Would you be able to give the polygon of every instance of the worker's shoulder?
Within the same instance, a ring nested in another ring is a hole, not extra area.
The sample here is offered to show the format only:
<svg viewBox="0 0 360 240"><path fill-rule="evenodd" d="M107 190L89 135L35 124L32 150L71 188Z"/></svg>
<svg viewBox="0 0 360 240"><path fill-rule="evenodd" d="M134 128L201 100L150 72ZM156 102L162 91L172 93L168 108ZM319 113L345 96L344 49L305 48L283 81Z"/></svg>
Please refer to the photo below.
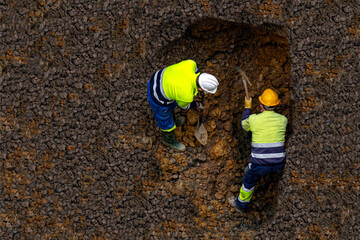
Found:
<svg viewBox="0 0 360 240"><path fill-rule="evenodd" d="M184 60L179 63L180 64L182 65L183 63L185 65L196 66L196 62L194 60L188 59L186 60Z"/></svg>
<svg viewBox="0 0 360 240"><path fill-rule="evenodd" d="M287 119L287 117L286 116L276 112L273 112L278 116L280 117L278 118Z"/></svg>
<svg viewBox="0 0 360 240"><path fill-rule="evenodd" d="M189 60L184 60L175 64L169 66L165 69L165 73L168 74L169 72L180 71L184 71L182 70L187 69L192 70L197 68L197 67L196 63L192 60L188 59Z"/></svg>
<svg viewBox="0 0 360 240"><path fill-rule="evenodd" d="M183 62L188 62L191 63L189 62L194 63L196 64L197 63L193 60L191 59L187 59L182 61Z"/></svg>
<svg viewBox="0 0 360 240"><path fill-rule="evenodd" d="M289 122L288 121L287 117L279 113L274 112L280 121L282 121L285 125Z"/></svg>
<svg viewBox="0 0 360 240"><path fill-rule="evenodd" d="M249 120L251 121L259 118L260 116L260 114L252 114L249 116Z"/></svg>
<svg viewBox="0 0 360 240"><path fill-rule="evenodd" d="M263 113L255 114L251 114L250 117L252 119L257 119L266 118L270 115L266 114L264 113L266 112L261 112ZM273 112L271 114L273 117L273 114L277 116L280 119L287 120L286 116L285 116L279 113Z"/></svg>

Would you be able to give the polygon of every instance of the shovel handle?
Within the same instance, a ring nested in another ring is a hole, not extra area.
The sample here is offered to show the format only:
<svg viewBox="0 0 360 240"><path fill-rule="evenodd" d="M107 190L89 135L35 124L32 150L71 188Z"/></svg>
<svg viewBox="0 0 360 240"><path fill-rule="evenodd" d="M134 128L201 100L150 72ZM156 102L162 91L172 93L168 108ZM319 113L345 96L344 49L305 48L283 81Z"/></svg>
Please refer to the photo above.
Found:
<svg viewBox="0 0 360 240"><path fill-rule="evenodd" d="M203 111L204 110L200 110L200 115L198 119L198 124L201 124L202 123Z"/></svg>
<svg viewBox="0 0 360 240"><path fill-rule="evenodd" d="M200 93L201 97L201 103L204 107L205 106L204 101L204 99L205 93L203 92Z"/></svg>
<svg viewBox="0 0 360 240"><path fill-rule="evenodd" d="M204 92L201 92L200 96L201 94L201 103L204 107L205 106L204 101L204 94L205 96ZM200 115L198 120L200 123L201 125L202 122L203 110L200 110Z"/></svg>

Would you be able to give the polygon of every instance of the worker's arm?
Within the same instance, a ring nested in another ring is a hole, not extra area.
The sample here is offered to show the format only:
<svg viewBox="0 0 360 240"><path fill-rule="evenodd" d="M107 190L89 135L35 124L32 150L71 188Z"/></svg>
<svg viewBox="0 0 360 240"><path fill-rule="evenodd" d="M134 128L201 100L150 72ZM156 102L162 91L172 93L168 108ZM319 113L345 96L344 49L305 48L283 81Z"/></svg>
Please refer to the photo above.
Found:
<svg viewBox="0 0 360 240"><path fill-rule="evenodd" d="M179 106L183 109L185 110L199 108L199 109L203 109L203 106L199 103L201 102L195 101L194 101L190 103L183 102L179 101L177 101L178 105Z"/></svg>
<svg viewBox="0 0 360 240"><path fill-rule="evenodd" d="M249 118L252 113L251 109L250 108L246 108L243 113L241 124L242 128L247 131L251 130L250 129L250 123Z"/></svg>
<svg viewBox="0 0 360 240"><path fill-rule="evenodd" d="M180 63L185 64L188 66L190 66L191 69L195 71L196 74L201 72L199 70L197 67L197 65L195 61L190 59L186 60L185 60Z"/></svg>
<svg viewBox="0 0 360 240"><path fill-rule="evenodd" d="M196 107L196 102L194 101L190 103L188 102L177 101L178 105L179 106L183 109L187 110L191 108L195 108ZM195 104L195 107L194 106Z"/></svg>
<svg viewBox="0 0 360 240"><path fill-rule="evenodd" d="M244 110L242 118L241 125L244 130L249 131L250 129L250 125L249 118L252 113L251 109L252 105L252 98L246 99L245 97L245 110Z"/></svg>

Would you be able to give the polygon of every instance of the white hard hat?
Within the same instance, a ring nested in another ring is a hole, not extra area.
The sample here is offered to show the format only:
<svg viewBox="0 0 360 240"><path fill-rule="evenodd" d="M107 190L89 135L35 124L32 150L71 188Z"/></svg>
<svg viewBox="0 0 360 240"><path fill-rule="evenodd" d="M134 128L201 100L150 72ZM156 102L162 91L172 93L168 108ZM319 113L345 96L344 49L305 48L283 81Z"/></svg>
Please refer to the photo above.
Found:
<svg viewBox="0 0 360 240"><path fill-rule="evenodd" d="M219 84L218 80L213 75L206 73L201 73L199 76L199 82L200 88L204 90L206 92L212 93L213 94L217 91L217 87Z"/></svg>

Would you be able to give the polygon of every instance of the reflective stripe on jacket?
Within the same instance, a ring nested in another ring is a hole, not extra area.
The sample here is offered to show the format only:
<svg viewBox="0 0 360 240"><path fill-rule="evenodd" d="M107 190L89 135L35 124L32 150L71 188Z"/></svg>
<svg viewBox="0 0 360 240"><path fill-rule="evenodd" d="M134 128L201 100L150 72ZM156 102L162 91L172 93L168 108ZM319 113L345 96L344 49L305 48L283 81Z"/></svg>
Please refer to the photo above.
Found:
<svg viewBox="0 0 360 240"><path fill-rule="evenodd" d="M192 60L186 60L179 63L172 65L157 72L153 75L150 81L151 96L155 102L161 106L167 106L171 105L175 100L179 106L185 109L190 108L190 104L193 100L194 96L198 93L196 82L197 76L200 74L197 68L196 63Z"/></svg>
<svg viewBox="0 0 360 240"><path fill-rule="evenodd" d="M286 117L273 111L264 111L259 114L251 114L251 109L245 109L242 120L241 124L244 130L252 132L251 157L251 162L258 164L264 165L271 164L277 164L286 161L286 155L284 143L285 141L285 134L287 123L288 122Z"/></svg>
<svg viewBox="0 0 360 240"><path fill-rule="evenodd" d="M163 85L163 75L166 68L161 70L160 70L155 73L154 73L149 82L150 82L150 94L153 101L157 104L164 107L164 106L168 106L172 104L175 101L168 98L167 98L164 92Z"/></svg>

